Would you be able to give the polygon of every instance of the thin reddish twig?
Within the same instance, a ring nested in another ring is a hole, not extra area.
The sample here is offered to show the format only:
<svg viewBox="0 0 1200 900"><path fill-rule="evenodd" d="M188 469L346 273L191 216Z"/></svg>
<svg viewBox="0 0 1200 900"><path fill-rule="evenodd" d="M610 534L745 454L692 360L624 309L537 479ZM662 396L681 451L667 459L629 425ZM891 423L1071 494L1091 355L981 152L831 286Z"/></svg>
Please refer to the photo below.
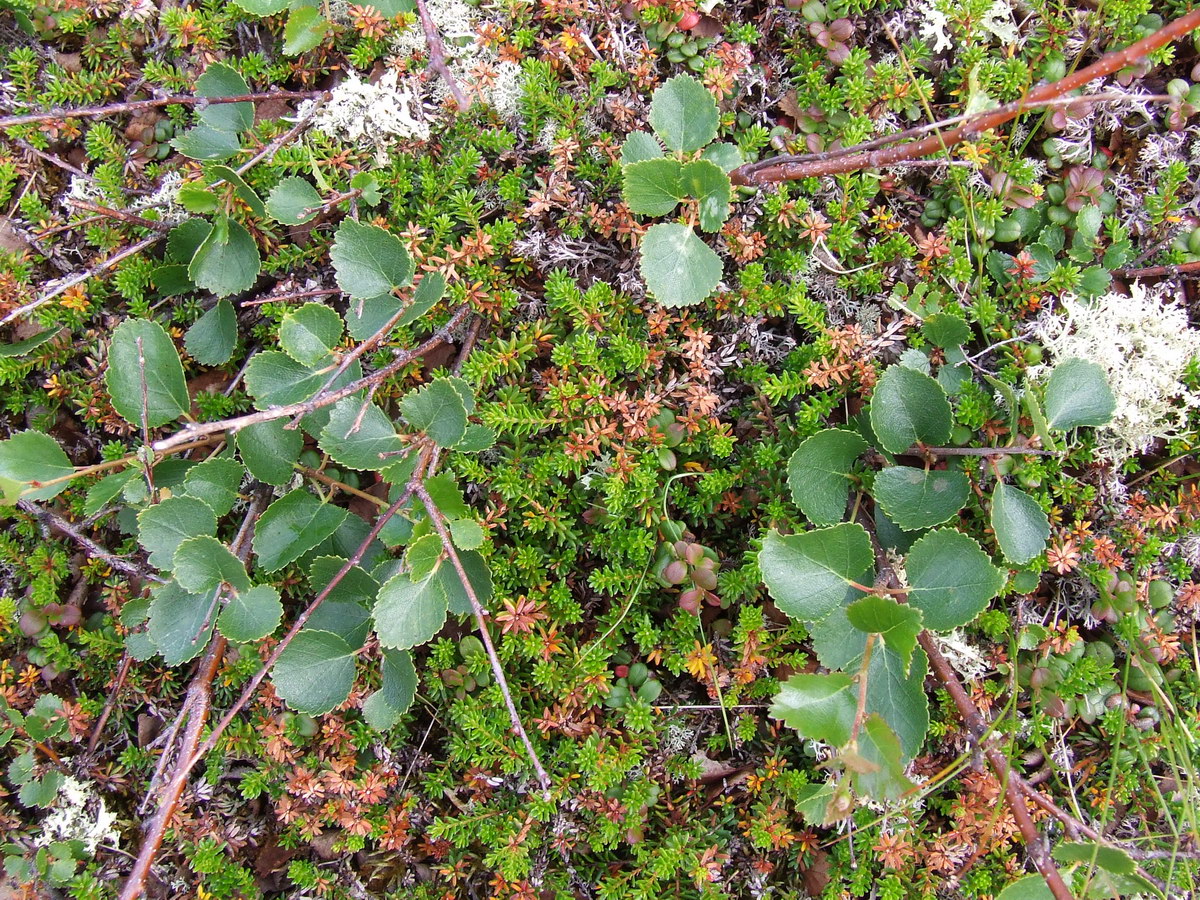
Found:
<svg viewBox="0 0 1200 900"><path fill-rule="evenodd" d="M274 100L311 99L325 92L318 90L304 91L273 91L214 98L182 95L85 107L57 109L35 114L27 114L0 118L0 129L23 125L58 121L77 118L93 118L172 105L206 106L210 104L221 104L241 102L264 102Z"/></svg>

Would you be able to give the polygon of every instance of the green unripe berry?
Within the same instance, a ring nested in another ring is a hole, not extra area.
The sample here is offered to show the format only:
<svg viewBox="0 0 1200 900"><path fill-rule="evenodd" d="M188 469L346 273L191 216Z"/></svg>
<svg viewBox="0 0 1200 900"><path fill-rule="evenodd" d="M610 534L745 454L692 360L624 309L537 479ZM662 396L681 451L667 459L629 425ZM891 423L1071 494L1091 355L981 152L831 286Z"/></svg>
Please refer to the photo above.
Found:
<svg viewBox="0 0 1200 900"><path fill-rule="evenodd" d="M1161 579L1150 582L1148 589L1148 600L1151 607L1157 609L1162 609L1166 607L1173 601L1175 592L1170 583Z"/></svg>

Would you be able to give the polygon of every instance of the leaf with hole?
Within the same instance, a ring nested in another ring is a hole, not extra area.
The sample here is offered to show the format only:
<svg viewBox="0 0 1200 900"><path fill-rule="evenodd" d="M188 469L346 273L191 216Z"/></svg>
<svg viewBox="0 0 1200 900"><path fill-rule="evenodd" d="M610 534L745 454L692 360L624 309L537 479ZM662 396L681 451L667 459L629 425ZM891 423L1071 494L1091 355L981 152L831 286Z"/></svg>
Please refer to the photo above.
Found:
<svg viewBox="0 0 1200 900"><path fill-rule="evenodd" d="M264 572L275 572L315 547L335 532L348 514L347 510L323 503L306 490L300 487L275 501L266 509L256 524L253 542L254 551L257 556L259 569Z"/></svg>
<svg viewBox="0 0 1200 900"><path fill-rule="evenodd" d="M243 564L226 545L211 536L203 535L182 541L174 554L173 573L177 582L186 590L197 594L215 589L226 583L236 591L249 590L250 581Z"/></svg>
<svg viewBox="0 0 1200 900"><path fill-rule="evenodd" d="M698 201L699 224L701 229L707 232L718 232L729 215L732 192L730 177L715 163L701 158L686 164L682 169L681 184L686 193Z"/></svg>
<svg viewBox="0 0 1200 900"><path fill-rule="evenodd" d="M874 558L867 533L860 525L848 523L803 533L784 536L773 530L768 532L758 556L759 567L770 594L779 608L792 617L806 621L820 620L844 603L862 596L864 592L854 584L869 585L874 577L873 564Z"/></svg>
<svg viewBox="0 0 1200 900"><path fill-rule="evenodd" d="M231 596L217 620L217 628L224 637L236 643L246 643L256 641L273 633L282 619L283 609L278 590L270 585L257 585Z"/></svg>
<svg viewBox="0 0 1200 900"><path fill-rule="evenodd" d="M917 443L928 445L941 445L949 439L952 427L952 412L944 390L934 378L904 366L894 365L886 369L875 388L870 404L870 423L873 431L884 448L893 453L900 453Z"/></svg>
<svg viewBox="0 0 1200 900"><path fill-rule="evenodd" d="M397 649L409 649L429 641L439 632L445 623L448 607L448 598L435 577L422 582L413 582L406 573L393 576L381 586L373 612L376 633L382 647Z"/></svg>
<svg viewBox="0 0 1200 900"><path fill-rule="evenodd" d="M684 225L661 223L650 227L644 235L641 248L640 271L655 300L667 307L689 306L700 302L710 295L720 281L724 269L718 255L688 227Z"/></svg>
<svg viewBox="0 0 1200 900"><path fill-rule="evenodd" d="M1117 405L1103 368L1094 362L1076 358L1069 358L1057 364L1051 374L1045 388L1045 410L1049 427L1059 430L1067 430L1081 426L1102 426L1110 421Z"/></svg>
<svg viewBox="0 0 1200 900"><path fill-rule="evenodd" d="M344 328L342 319L334 310L320 303L307 303L285 314L279 326L280 347L291 358L302 365L312 366L327 362L331 359L331 352L341 340Z"/></svg>
<svg viewBox="0 0 1200 900"><path fill-rule="evenodd" d="M245 227L226 216L220 216L215 219L211 230L196 252L188 267L188 275L197 286L209 291L219 297L244 292L253 286L261 269L261 261L256 243Z"/></svg>
<svg viewBox="0 0 1200 900"><path fill-rule="evenodd" d="M209 178L220 178L232 187L237 198L246 204L253 215L261 219L267 215L267 210L258 194L236 170L225 165L214 165L209 167Z"/></svg>
<svg viewBox="0 0 1200 900"><path fill-rule="evenodd" d="M1005 558L1015 565L1024 565L1039 556L1044 550L1050 534L1050 529L1048 517L1036 500L1022 490L999 482L993 491L990 515L991 527Z"/></svg>
<svg viewBox="0 0 1200 900"><path fill-rule="evenodd" d="M57 441L48 435L31 430L14 433L8 440L0 441L0 478L10 483L12 487L11 493L6 490L5 503L15 503L18 499L39 500L50 500L69 486L69 478L75 471L71 461ZM44 487L34 487L35 484L48 482L60 478L65 479L55 484Z"/></svg>
<svg viewBox="0 0 1200 900"><path fill-rule="evenodd" d="M239 453L247 468L253 477L267 484L278 486L286 484L294 473L294 466L303 447L304 436L299 429L287 429L288 420L281 418L250 425L236 432L235 439Z"/></svg>
<svg viewBox="0 0 1200 900"><path fill-rule="evenodd" d="M867 448L867 442L856 433L842 429L826 429L806 439L793 454L788 464L788 480L794 500L808 519L816 525L830 525L841 521L846 511L850 485L849 474L854 462Z"/></svg>
<svg viewBox="0 0 1200 900"><path fill-rule="evenodd" d="M713 97L699 80L689 75L681 75L670 79L655 91L652 98L649 121L655 132L669 150L677 152L691 152L700 149L715 139L719 123L718 107Z"/></svg>
<svg viewBox="0 0 1200 900"><path fill-rule="evenodd" d="M335 240L329 251L338 286L352 297L368 299L380 296L409 283L413 277L414 263L399 237L378 226L363 224L348 218L343 220L336 233Z"/></svg>
<svg viewBox="0 0 1200 900"><path fill-rule="evenodd" d="M868 595L850 604L846 610L847 620L858 630L869 634L873 633L881 636L884 642L902 661L907 671L917 642L917 638L923 626L921 611L913 606L901 604L889 597Z"/></svg>
<svg viewBox="0 0 1200 900"><path fill-rule="evenodd" d="M419 389L408 393L400 401L399 408L406 421L414 428L425 433L438 447L451 448L464 437L467 424L467 411L459 392L447 378L438 378Z"/></svg>
<svg viewBox="0 0 1200 900"><path fill-rule="evenodd" d="M903 530L912 531L930 527L946 522L955 517L967 502L970 495L969 480L960 470L927 470L902 466L883 468L875 477L871 491L876 501L889 518Z"/></svg>
<svg viewBox="0 0 1200 900"><path fill-rule="evenodd" d="M189 408L190 402L181 362L175 346L167 332L158 323L144 319L126 318L114 331L109 349L105 382L114 408L124 420L138 427L157 427L178 418Z"/></svg>
<svg viewBox="0 0 1200 900"><path fill-rule="evenodd" d="M265 206L267 214L284 225L298 226L315 218L322 203L322 197L307 180L293 176L283 178L269 193Z"/></svg>
<svg viewBox="0 0 1200 900"><path fill-rule="evenodd" d="M826 742L838 747L849 741L856 711L857 701L854 680L849 674L837 672L829 674L796 674L781 684L769 710L769 715L799 732L802 737Z"/></svg>
<svg viewBox="0 0 1200 900"><path fill-rule="evenodd" d="M677 160L665 157L659 157L629 164L624 167L622 196L632 212L642 215L661 216L670 214L687 194L681 183L683 168Z"/></svg>
<svg viewBox="0 0 1200 900"><path fill-rule="evenodd" d="M148 551L150 564L161 570L170 570L173 564L175 552L183 541L198 536L215 535L218 519L210 506L198 499L186 496L172 496L142 510L138 515L138 541Z"/></svg>
<svg viewBox="0 0 1200 900"><path fill-rule="evenodd" d="M343 638L329 632L306 628L299 631L281 654L271 671L271 679L277 695L295 710L315 716L330 712L348 698L354 679L354 652Z"/></svg>
<svg viewBox="0 0 1200 900"><path fill-rule="evenodd" d="M909 585L908 602L923 612L925 628L937 631L946 631L969 624L1003 588L1006 580L1004 572L993 565L987 555L972 538L953 529L939 529L928 534L915 543L906 558L905 569Z"/></svg>
<svg viewBox="0 0 1200 900"><path fill-rule="evenodd" d="M194 360L202 365L217 366L228 362L236 347L238 332L235 312L231 303L225 299L221 299L188 328L184 341L187 352Z"/></svg>

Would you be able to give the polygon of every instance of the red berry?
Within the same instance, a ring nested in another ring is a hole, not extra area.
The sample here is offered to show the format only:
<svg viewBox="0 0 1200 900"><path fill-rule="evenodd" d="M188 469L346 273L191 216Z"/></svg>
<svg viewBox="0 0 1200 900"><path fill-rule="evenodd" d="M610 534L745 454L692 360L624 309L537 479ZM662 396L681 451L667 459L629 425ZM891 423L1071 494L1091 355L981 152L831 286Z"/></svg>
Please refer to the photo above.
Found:
<svg viewBox="0 0 1200 900"><path fill-rule="evenodd" d="M629 673L629 665L618 665L615 669L615 673L618 678L626 678Z"/></svg>
<svg viewBox="0 0 1200 900"><path fill-rule="evenodd" d="M679 21L678 26L681 30L690 30L696 26L701 21L701 16L698 12L694 11L685 12Z"/></svg>

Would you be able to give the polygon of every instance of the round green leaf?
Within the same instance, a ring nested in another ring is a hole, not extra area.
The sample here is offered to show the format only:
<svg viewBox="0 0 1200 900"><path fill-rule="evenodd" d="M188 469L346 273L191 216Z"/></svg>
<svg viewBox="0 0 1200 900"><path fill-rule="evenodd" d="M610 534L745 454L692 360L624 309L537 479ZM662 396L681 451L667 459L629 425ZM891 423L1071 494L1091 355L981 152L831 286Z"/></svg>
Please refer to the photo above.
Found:
<svg viewBox="0 0 1200 900"><path fill-rule="evenodd" d="M400 412L412 427L427 434L440 447L447 448L452 447L465 436L467 421L467 411L459 392L448 379L438 378L419 389L408 393L399 401Z"/></svg>
<svg viewBox="0 0 1200 900"><path fill-rule="evenodd" d="M231 457L217 457L202 462L190 468L184 478L184 493L201 500L208 504L218 518L227 514L232 508L237 499L239 487L246 473L246 469Z"/></svg>
<svg viewBox="0 0 1200 900"><path fill-rule="evenodd" d="M153 589L147 630L150 640L169 666L179 665L192 659L202 651L208 642L216 616L214 591L199 595L189 593L173 581Z"/></svg>
<svg viewBox="0 0 1200 900"><path fill-rule="evenodd" d="M699 224L702 230L709 232L719 231L729 214L732 191L730 177L715 163L704 158L687 164L682 168L681 185L688 195L698 199Z"/></svg>
<svg viewBox="0 0 1200 900"><path fill-rule="evenodd" d="M713 97L698 79L689 75L681 75L670 79L655 91L652 99L649 120L653 129L669 150L677 152L691 152L702 148L716 137L719 120L717 105Z"/></svg>
<svg viewBox="0 0 1200 900"><path fill-rule="evenodd" d="M209 65L205 71L196 81L196 95L207 98L218 98L242 96L250 93L249 86L243 77L232 67L223 63L214 63ZM210 104L199 111L199 119L205 126L220 131L238 133L249 129L253 125L254 105L250 102Z"/></svg>
<svg viewBox="0 0 1200 900"><path fill-rule="evenodd" d="M408 546L404 557L409 576L414 582L422 582L429 578L437 569L444 557L443 546L439 535L430 533L422 536Z"/></svg>
<svg viewBox="0 0 1200 900"><path fill-rule="evenodd" d="M632 212L643 215L662 216L670 214L687 194L681 183L682 166L678 161L672 158L660 157L630 164L624 167L622 196Z"/></svg>
<svg viewBox="0 0 1200 900"><path fill-rule="evenodd" d="M138 541L149 553L149 563L162 570L169 570L173 564L175 552L183 541L199 536L216 534L217 518L211 507L199 499L187 496L172 496L141 511L138 516Z"/></svg>
<svg viewBox="0 0 1200 900"><path fill-rule="evenodd" d="M304 401L324 387L329 378L329 372L308 367L298 363L286 354L278 351L261 351L252 357L246 368L245 381L247 390L255 400L258 409L266 409L272 406L284 406ZM336 389L361 377L361 367L357 360L333 384L332 389Z"/></svg>
<svg viewBox="0 0 1200 900"><path fill-rule="evenodd" d="M402 650L384 650L381 664L382 678L382 688L370 696L363 705L364 716L373 729L380 730L391 728L407 710L415 697L418 681L410 653Z"/></svg>
<svg viewBox="0 0 1200 900"><path fill-rule="evenodd" d="M455 547L464 550L474 550L481 546L485 537L484 528L473 518L461 518L450 521L449 525Z"/></svg>
<svg viewBox="0 0 1200 900"><path fill-rule="evenodd" d="M1056 365L1046 385L1045 396L1046 417L1050 427L1061 431L1081 426L1100 426L1109 422L1116 407L1116 402L1103 368L1096 363L1076 358L1069 358Z"/></svg>
<svg viewBox="0 0 1200 900"><path fill-rule="evenodd" d="M900 453L917 443L929 445L941 445L949 439L952 427L952 412L944 390L934 378L905 366L893 365L888 368L880 378L872 396L870 408L870 423L875 434L885 449L893 453Z"/></svg>
<svg viewBox="0 0 1200 900"><path fill-rule="evenodd" d="M295 710L312 715L320 715L331 711L346 700L353 685L355 668L353 651L342 637L332 633L311 629L302 629L295 636L280 656L272 670L271 677L276 693Z"/></svg>
<svg viewBox="0 0 1200 900"><path fill-rule="evenodd" d="M408 284L413 277L414 263L399 237L378 226L362 224L348 217L339 226L330 253L338 286L352 297L366 299L378 297Z"/></svg>
<svg viewBox="0 0 1200 900"><path fill-rule="evenodd" d="M322 203L322 197L306 179L291 176L283 178L270 192L266 204L267 213L281 223L294 226L303 224L315 217Z"/></svg>
<svg viewBox="0 0 1200 900"><path fill-rule="evenodd" d="M196 285L220 297L245 291L252 287L261 269L261 262L257 246L252 236L241 224L223 215L214 220L213 228L197 250L188 267L188 275Z"/></svg>
<svg viewBox="0 0 1200 900"><path fill-rule="evenodd" d="M277 571L318 545L334 533L348 514L347 510L323 503L306 490L300 488L273 502L264 512L256 524L253 545L260 570L264 572Z"/></svg>
<svg viewBox="0 0 1200 900"><path fill-rule="evenodd" d="M873 555L868 534L860 525L848 523L804 533L784 536L773 530L767 532L758 559L764 582L779 608L792 617L805 621L819 621L839 606L863 595L863 591L850 584L869 585L873 579Z"/></svg>
<svg viewBox="0 0 1200 900"><path fill-rule="evenodd" d="M848 674L839 672L828 674L796 674L781 684L769 710L769 716L783 721L785 725L798 731L802 737L823 741L839 747L849 742L857 705L854 679Z"/></svg>
<svg viewBox="0 0 1200 900"><path fill-rule="evenodd" d="M213 128L203 124L199 124L178 135L171 141L171 145L187 158L196 160L211 161L225 160L237 155L241 149L240 139L237 133ZM230 106L236 104L224 104Z"/></svg>
<svg viewBox="0 0 1200 900"><path fill-rule="evenodd" d="M641 249L640 271L655 299L664 306L677 307L696 304L708 297L719 283L724 268L718 255L688 227L683 225L662 223L651 226L643 237Z"/></svg>
<svg viewBox="0 0 1200 900"><path fill-rule="evenodd" d="M974 619L999 592L1005 584L1005 574L992 564L988 556L972 538L952 529L939 529L926 535L915 543L906 558L905 569L909 585L908 602L923 612L925 628L944 632L965 625Z"/></svg>
<svg viewBox="0 0 1200 900"><path fill-rule="evenodd" d="M867 449L867 443L857 433L842 429L827 429L808 438L799 446L789 461L788 479L794 501L809 520L818 525L830 525L841 521L846 510L849 492L849 473L855 459Z"/></svg>
<svg viewBox="0 0 1200 900"><path fill-rule="evenodd" d="M423 275L414 292L410 303L397 323L401 327L415 322L441 300L445 292L446 286L445 276L439 272L428 272Z"/></svg>
<svg viewBox="0 0 1200 900"><path fill-rule="evenodd" d="M621 155L621 163L625 166L646 160L663 157L663 149L652 135L643 131L634 131L629 134L622 146Z"/></svg>
<svg viewBox="0 0 1200 900"><path fill-rule="evenodd" d="M407 649L428 642L440 631L446 620L448 605L447 595L434 578L415 583L405 574L399 574L386 581L380 589L374 609L375 631L382 646L395 649Z"/></svg>
<svg viewBox="0 0 1200 900"><path fill-rule="evenodd" d="M284 42L282 50L285 55L295 56L319 46L328 31L330 23L315 6L292 6L284 30Z"/></svg>
<svg viewBox="0 0 1200 900"><path fill-rule="evenodd" d="M12 497L6 490L5 502L15 503L17 499L47 500L56 496L70 485L67 480L46 487L27 490L26 486L72 475L75 469L69 458L55 439L41 432L26 430L15 434L8 439L0 442L0 478L13 484Z"/></svg>
<svg viewBox="0 0 1200 900"><path fill-rule="evenodd" d="M868 595L850 604L846 610L847 619L855 628L865 633L875 633L881 635L885 644L899 657L907 669L917 642L917 638L922 628L922 615L920 610L910 605L901 604L891 598L877 595Z"/></svg>
<svg viewBox="0 0 1200 900"><path fill-rule="evenodd" d="M243 563L222 543L212 536L202 535L181 542L174 555L173 570L176 580L184 589L194 593L199 593L216 589L224 583L229 585L236 591L247 590L251 585Z"/></svg>
<svg viewBox="0 0 1200 900"><path fill-rule="evenodd" d="M247 590L241 591L229 600L217 621L217 628L224 637L236 643L245 643L255 641L273 633L281 621L283 609L278 591L272 585L257 585Z"/></svg>
<svg viewBox="0 0 1200 900"><path fill-rule="evenodd" d="M912 531L934 526L948 521L958 514L969 498L970 490L968 478L961 472L953 470L926 470L902 466L892 466L884 469L875 476L871 494L889 518L903 530Z"/></svg>
<svg viewBox="0 0 1200 900"><path fill-rule="evenodd" d="M1024 565L1043 553L1050 534L1049 519L1036 500L1023 491L1000 482L993 492L990 519L993 532L1005 558L1016 565Z"/></svg>
<svg viewBox="0 0 1200 900"><path fill-rule="evenodd" d="M285 315L279 327L280 348L297 362L306 366L316 365L329 359L332 350L341 339L343 332L343 319L332 309L320 303L307 303Z"/></svg>
<svg viewBox="0 0 1200 900"><path fill-rule="evenodd" d="M106 384L114 409L129 423L141 427L145 415L147 427L157 427L178 418L190 405L183 369L176 349L169 335L158 323L144 319L126 318L114 331L109 350Z"/></svg>
<svg viewBox="0 0 1200 900"><path fill-rule="evenodd" d="M304 437L299 429L287 429L288 420L281 418L247 426L236 433L235 439L239 453L249 472L257 479L265 483L278 486L286 484L291 478L294 471L293 467L302 449Z"/></svg>
<svg viewBox="0 0 1200 900"><path fill-rule="evenodd" d="M395 457L383 457L385 453L396 454L403 446L390 419L375 403L356 397L347 397L335 404L331 411L328 423L321 433L319 443L322 449L340 465L357 470L379 470L393 461Z"/></svg>
<svg viewBox="0 0 1200 900"><path fill-rule="evenodd" d="M222 365L232 356L237 342L237 327L235 311L229 300L221 299L189 328L185 335L185 346L188 352L199 364L213 366Z"/></svg>

